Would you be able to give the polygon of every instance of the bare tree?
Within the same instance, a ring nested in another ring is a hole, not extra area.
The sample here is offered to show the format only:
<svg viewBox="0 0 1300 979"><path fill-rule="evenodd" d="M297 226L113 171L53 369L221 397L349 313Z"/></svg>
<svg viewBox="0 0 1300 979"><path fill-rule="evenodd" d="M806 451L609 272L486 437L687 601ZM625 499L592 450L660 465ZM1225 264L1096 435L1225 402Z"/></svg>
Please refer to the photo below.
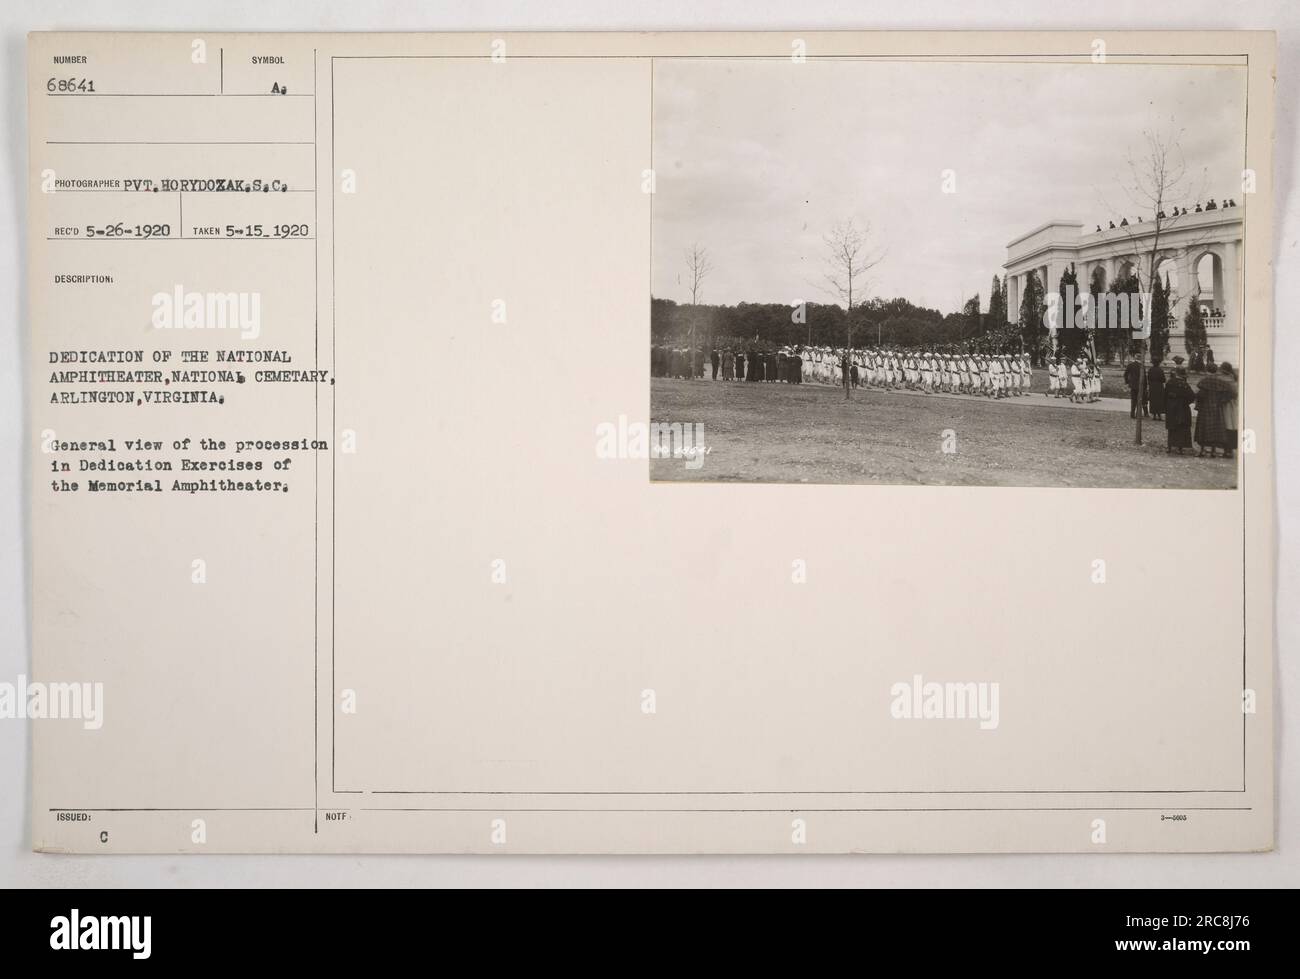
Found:
<svg viewBox="0 0 1300 979"><path fill-rule="evenodd" d="M1127 155L1129 175L1125 189L1131 205L1150 219L1128 224L1122 214L1120 226L1134 246L1133 254L1140 259L1133 268L1142 294L1153 294L1161 258L1162 237L1185 221L1191 180L1180 148L1181 130L1163 132L1144 130L1141 148ZM1136 413L1135 444L1142 445L1142 405L1145 398L1147 337L1139 341L1138 409ZM1191 301L1197 301L1190 283L1179 283L1180 291L1187 290ZM1204 188L1203 178L1195 195L1199 198Z"/></svg>
<svg viewBox="0 0 1300 979"><path fill-rule="evenodd" d="M860 230L851 219L835 225L825 237L827 269L825 280L827 289L844 304L846 311L846 349L851 350L853 345L853 309L861 304L867 293L868 273L883 260L885 254L870 247L869 225ZM851 399L851 386L846 378L844 382L846 399Z"/></svg>
<svg viewBox="0 0 1300 979"><path fill-rule="evenodd" d="M690 279L691 303L697 306L703 280L713 271L713 265L707 249L696 241L686 252L687 267Z"/></svg>
<svg viewBox="0 0 1300 979"><path fill-rule="evenodd" d="M696 354L695 333L698 316L698 301L703 281L713 270L713 265L707 249L696 241L685 253L691 294L691 312L689 333L691 376L695 377L695 358Z"/></svg>

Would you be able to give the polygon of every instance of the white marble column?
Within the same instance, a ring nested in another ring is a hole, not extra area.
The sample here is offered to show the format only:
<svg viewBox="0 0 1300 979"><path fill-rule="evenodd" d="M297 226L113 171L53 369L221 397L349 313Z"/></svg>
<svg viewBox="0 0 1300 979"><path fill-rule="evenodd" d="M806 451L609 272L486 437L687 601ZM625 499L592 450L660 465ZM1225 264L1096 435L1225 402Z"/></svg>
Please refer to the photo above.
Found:
<svg viewBox="0 0 1300 979"><path fill-rule="evenodd" d="M1240 300L1240 249L1236 240L1223 244L1222 261L1222 282L1224 321L1223 332L1233 336L1228 342L1237 346L1233 354L1237 359L1231 362L1239 366L1243 320L1239 306Z"/></svg>
<svg viewBox="0 0 1300 979"><path fill-rule="evenodd" d="M1189 303L1194 300L1198 292L1198 286L1190 250L1182 249L1177 254L1175 261L1178 280L1177 302L1173 305L1172 310L1181 331L1184 316L1189 308Z"/></svg>
<svg viewBox="0 0 1300 979"><path fill-rule="evenodd" d="M1079 287L1080 295L1090 295L1092 287L1092 283L1093 277L1098 268L1104 267L1104 263L1099 262L1095 260L1090 260L1081 270L1079 274ZM1095 308L1090 314L1090 320L1095 322Z"/></svg>
<svg viewBox="0 0 1300 979"><path fill-rule="evenodd" d="M1236 240L1223 244L1223 276L1222 283L1224 299L1225 327L1234 331L1241 331L1241 325L1239 305L1240 287L1240 249Z"/></svg>
<svg viewBox="0 0 1300 979"><path fill-rule="evenodd" d="M1079 264L1076 268L1078 283L1078 291L1080 295L1088 294L1091 289L1093 275L1099 264L1090 259L1089 261Z"/></svg>

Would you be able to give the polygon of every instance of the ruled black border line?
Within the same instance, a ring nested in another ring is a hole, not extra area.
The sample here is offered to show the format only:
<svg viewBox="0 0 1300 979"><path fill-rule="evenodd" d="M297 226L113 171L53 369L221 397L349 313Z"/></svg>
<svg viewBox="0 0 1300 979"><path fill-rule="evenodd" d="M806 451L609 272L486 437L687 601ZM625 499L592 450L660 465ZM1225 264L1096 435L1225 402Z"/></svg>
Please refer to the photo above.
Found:
<svg viewBox="0 0 1300 979"><path fill-rule="evenodd" d="M315 146L314 140L45 140L45 145L88 145L92 146L111 145L181 146L188 145L208 146L215 145L261 145L288 146L292 145Z"/></svg>
<svg viewBox="0 0 1300 979"><path fill-rule="evenodd" d="M177 812L313 812L312 807L95 807L87 808L65 807L50 807L47 811L51 813L71 812L106 813Z"/></svg>
<svg viewBox="0 0 1300 979"><path fill-rule="evenodd" d="M623 807L582 808L562 807L364 807L355 807L358 811L372 812L545 813L655 813L678 814L715 813L899 813L932 812L1102 812L1151 811L1171 812L1172 807L1147 806L1115 806L1105 807L1083 806L1035 807L901 807L807 808L801 807L755 808L750 807L734 808L645 808ZM1254 811L1252 806L1178 806L1176 812L1241 812Z"/></svg>
<svg viewBox="0 0 1300 979"><path fill-rule="evenodd" d="M1241 788L1185 790L1164 789L1062 790L938 790L918 792L909 790L802 790L790 792L715 791L571 792L484 790L471 793L442 790L339 790L336 786L336 713L331 694L331 787L335 793L358 794L464 795L487 794L527 796L548 795L587 795L652 796L675 795L776 795L897 794L901 795L1022 794L1227 794L1247 792L1247 718L1243 710L1242 777ZM336 141L335 111L336 91L334 62L338 60L482 60L484 55L331 55L330 101L331 105L331 331L335 354L337 333L335 257L336 229L334 200L337 190L333 185ZM1064 65L1084 63L1070 59L1091 58L1087 55L970 55L975 59L1009 59L1003 63L993 60L969 60L961 55L814 55L815 60L948 62L983 64L1017 64L1036 57L1049 57ZM650 150L653 168L653 64L655 60L761 60L784 62L789 56L767 55L720 56L712 55L628 55L509 55L513 58L544 60L647 60L651 63ZM1246 72L1246 95L1244 111L1243 152L1248 155L1250 53L1197 53L1182 55L1156 54L1129 54L1112 56L1129 59L1178 57L1243 58L1245 63L1238 65L1220 63L1204 67L1243 67ZM336 645L335 633L336 591L336 453L332 453L334 466L331 491L331 687L335 685ZM1247 634L1246 579L1247 574L1245 460L1238 452L1242 506L1243 592L1242 655L1243 691L1247 667ZM1242 356L1245 360L1245 232L1243 215L1241 302ZM337 441L336 418L337 385L330 394L334 411L331 428ZM1174 63L1168 67L1199 67L1188 63ZM650 223L651 250L653 246L653 216ZM792 811L790 809L748 811ZM1022 811L1048 811L1042 808ZM914 811L949 811L928 809Z"/></svg>
<svg viewBox="0 0 1300 979"><path fill-rule="evenodd" d="M1242 787L1238 790L935 790L928 791L896 790L855 792L851 791L819 792L809 790L773 792L704 792L692 791L670 792L519 792L515 791L425 792L414 790L376 790L380 794L399 794L528 795L715 795L723 794L744 795L774 794L785 795L814 794L1086 794L1138 793L1143 794L1178 794L1204 792L1212 793L1246 791L1247 719L1243 711L1243 762ZM610 808L600 809L528 809L492 810L482 809L414 807L366 807L367 811L419 811L442 812L498 811L545 812L626 812L669 813L673 812L692 813L717 812L790 812L809 811L832 812L1011 811L1033 812L1044 811L1065 811L1067 807L1034 807L1021 809L1006 807L978 808L934 808L828 809L819 810L781 809L735 809L731 810L696 808L678 810ZM947 60L961 63L1022 63L1028 58L1045 56L1028 55L1017 57L1001 55L975 55L969 57L979 59L1010 58L1005 62L990 60L974 61L962 57L914 55L894 56L849 55L814 56L819 60L892 61L925 61ZM361 56L331 55L331 185L333 184L333 170L335 157L334 102L334 61L339 58L347 60L386 60L394 58L421 60L465 59L478 60L482 56L432 55L408 56ZM251 807L194 809L132 808L97 809L77 809L51 808L49 812L79 811L96 812L234 811L245 812L259 811L276 812L314 811L318 818L319 802L318 797L312 810L289 807ZM653 71L654 55L590 55L568 56L540 55L511 56L542 60L634 60L647 59L651 65L651 158L653 166ZM1245 686L1247 663L1247 639L1244 626L1247 596L1245 578L1248 556L1246 544L1245 525L1247 513L1245 491L1245 459L1239 455L1242 478L1243 558L1243 690ZM331 333L332 351L337 352L337 322L333 306L336 294L335 255L334 187L331 186ZM1246 337L1245 320L1246 292L1244 285L1246 280L1245 267L1246 257L1244 229L1243 228L1241 305L1242 309L1242 354L1245 359ZM783 56L728 56L692 55L668 59L732 60L730 59L785 61ZM334 784L336 755L334 713L331 708L331 788L337 793L361 793L363 790L338 790ZM1244 57L1247 71L1246 120L1245 139L1247 155L1249 142L1249 55L1191 55L1185 57ZM333 548L336 537L336 479L331 480L331 537L332 541L331 562L332 572L336 563ZM335 620L335 575L331 573L331 642L332 674L336 658L336 648L333 625ZM319 243L316 247L317 258L315 307L317 312L315 328L316 336L316 362L319 363ZM1190 811L1251 811L1252 807L1179 807ZM315 626L317 652L316 657L316 709L318 718L319 704L318 690L319 668L319 621L318 616ZM319 508L315 514L316 531L314 564L318 565L319 549ZM1069 59L1085 56L1054 55L1055 63L1067 64L1080 63ZM1158 810L1163 807L1124 807L1102 811ZM332 428L336 428L336 391L331 393L332 411ZM1166 54L1156 55L1123 55L1114 57L1139 59L1145 57L1172 57ZM1070 811L1091 811L1099 807L1068 807ZM315 138L312 142L318 171L318 149ZM651 255L653 255L653 220L651 220ZM319 730L317 725L313 742L318 744ZM313 109L314 132L317 123L315 105ZM316 50L313 49L313 68L315 77ZM319 415L319 392L316 391L317 415ZM336 477L337 461L332 458L333 471ZM319 496L319 470L317 469L317 500ZM316 777L318 782L319 756L316 760ZM77 93L46 93L50 95L72 95ZM319 201L317 196L316 215L319 219ZM311 95L315 101L319 86ZM149 93L140 93L145 97L157 97ZM183 97L185 93L165 93ZM319 591L313 601L318 605ZM315 429L319 434L319 416ZM653 197L650 207L653 215Z"/></svg>
<svg viewBox="0 0 1300 979"><path fill-rule="evenodd" d="M319 833L319 646L320 637L319 544L320 451L319 446L319 384L314 387L314 429L316 444L314 451L313 566L313 800L314 809L313 833ZM315 190L319 183L318 112L317 94L319 89L317 70L317 49L313 47L313 201L314 211L313 235L315 255L313 284L314 332L314 368L319 371L319 197Z"/></svg>
<svg viewBox="0 0 1300 979"><path fill-rule="evenodd" d="M747 813L883 813L906 812L1021 812L1074 811L1097 812L1151 811L1169 812L1171 807L1139 806L1095 807L1091 806L1035 807L890 807L822 808L786 807L776 808L651 808L617 807L584 808L564 807L364 807L354 807L355 811L372 812L428 812L553 813L653 813L676 814L716 813L742 814ZM222 812L312 812L312 807L124 807L90 808L50 807L47 811L51 813L75 812L94 813L169 813L178 812L199 813ZM1252 806L1195 806L1178 807L1178 811L1221 812L1254 811ZM332 807L330 811L354 811L345 807Z"/></svg>
<svg viewBox="0 0 1300 979"><path fill-rule="evenodd" d="M134 140L44 140L46 146L65 145L278 145L309 145L313 147L313 184L317 182L319 168L317 110L316 51L313 47L313 92L294 95L313 98L313 139L309 141L256 140L176 141ZM129 807L85 808L50 807L50 812L314 812L314 832L318 833L319 801L319 732L317 723L313 738L313 759L315 796L312 807L203 807L197 808ZM48 97L224 97L224 48L220 48L221 66L219 93L103 93L45 92ZM183 203L180 203L180 237L114 237L78 238L46 237L47 241L85 241L100 240L120 243L183 240L233 241L242 239L222 238L185 239L183 231ZM315 311L314 324L317 369L319 365L319 243L316 243L314 269L316 289L313 301ZM245 239L275 241L318 241L319 205L318 189L314 187L295 191L313 193L316 224L310 237ZM313 568L314 582L319 583L319 508L317 504L314 514L315 523ZM319 689L319 617L313 616L314 642L317 652L314 656L314 691ZM287 97L287 93L230 93L230 97ZM314 391L317 406L314 431L319 442L319 389ZM315 499L319 500L319 449L315 449L317 457ZM66 192L125 192L117 189L92 190L71 189ZM313 603L314 611L319 608L319 589L314 586ZM319 701L318 694L313 698L318 719ZM183 192L178 192L178 201L183 201Z"/></svg>

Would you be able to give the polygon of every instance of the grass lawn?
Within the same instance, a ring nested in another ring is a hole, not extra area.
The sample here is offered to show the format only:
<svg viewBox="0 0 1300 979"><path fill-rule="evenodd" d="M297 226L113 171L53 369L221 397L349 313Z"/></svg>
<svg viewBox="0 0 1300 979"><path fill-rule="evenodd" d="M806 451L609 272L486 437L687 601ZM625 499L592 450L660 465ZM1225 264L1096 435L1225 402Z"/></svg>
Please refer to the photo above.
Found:
<svg viewBox="0 0 1300 979"><path fill-rule="evenodd" d="M1165 454L1166 435L1163 423L1145 420L1143 446L1133 445L1134 425L1127 412L1054 408L1046 397L1031 396L1042 405L991 402L981 399L940 398L857 389L851 402L845 402L842 389L825 386L653 379L651 385L651 418L654 422L703 424L703 442L710 449L700 469L687 469L681 459L651 459L651 479L662 480L1104 487L1235 488L1237 461ZM943 452L944 431L955 434L956 452Z"/></svg>
<svg viewBox="0 0 1300 979"><path fill-rule="evenodd" d="M1102 382L1101 393L1102 397L1128 399L1130 394L1123 378L1123 368L1102 366ZM1049 391L1049 383L1046 368L1035 368L1032 373L1031 391L1045 393Z"/></svg>
<svg viewBox="0 0 1300 979"><path fill-rule="evenodd" d="M1123 377L1124 367L1102 365L1102 384L1101 393L1103 397L1129 399L1129 391ZM1031 390L1045 392L1049 390L1046 368L1034 368L1032 376ZM1189 373L1188 380L1193 389L1205 375L1199 372ZM1173 375L1173 365L1171 360L1162 365L1167 378Z"/></svg>

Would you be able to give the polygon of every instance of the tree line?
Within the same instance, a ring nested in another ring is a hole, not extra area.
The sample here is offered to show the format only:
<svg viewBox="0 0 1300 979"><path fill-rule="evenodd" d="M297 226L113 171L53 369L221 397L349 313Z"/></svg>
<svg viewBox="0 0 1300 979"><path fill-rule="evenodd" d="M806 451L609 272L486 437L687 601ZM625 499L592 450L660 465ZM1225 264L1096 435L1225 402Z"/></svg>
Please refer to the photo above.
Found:
<svg viewBox="0 0 1300 979"><path fill-rule="evenodd" d="M903 298L875 299L855 303L850 312L838 303L807 303L796 306L778 303L700 304L679 304L669 299L653 298L651 309L651 336L655 344L693 346L692 337L705 346L763 350L781 347L808 346L844 347L851 332L855 346L935 346L962 342L982 335L987 315L978 313L978 297L961 313L944 314L934 309L918 306Z"/></svg>

